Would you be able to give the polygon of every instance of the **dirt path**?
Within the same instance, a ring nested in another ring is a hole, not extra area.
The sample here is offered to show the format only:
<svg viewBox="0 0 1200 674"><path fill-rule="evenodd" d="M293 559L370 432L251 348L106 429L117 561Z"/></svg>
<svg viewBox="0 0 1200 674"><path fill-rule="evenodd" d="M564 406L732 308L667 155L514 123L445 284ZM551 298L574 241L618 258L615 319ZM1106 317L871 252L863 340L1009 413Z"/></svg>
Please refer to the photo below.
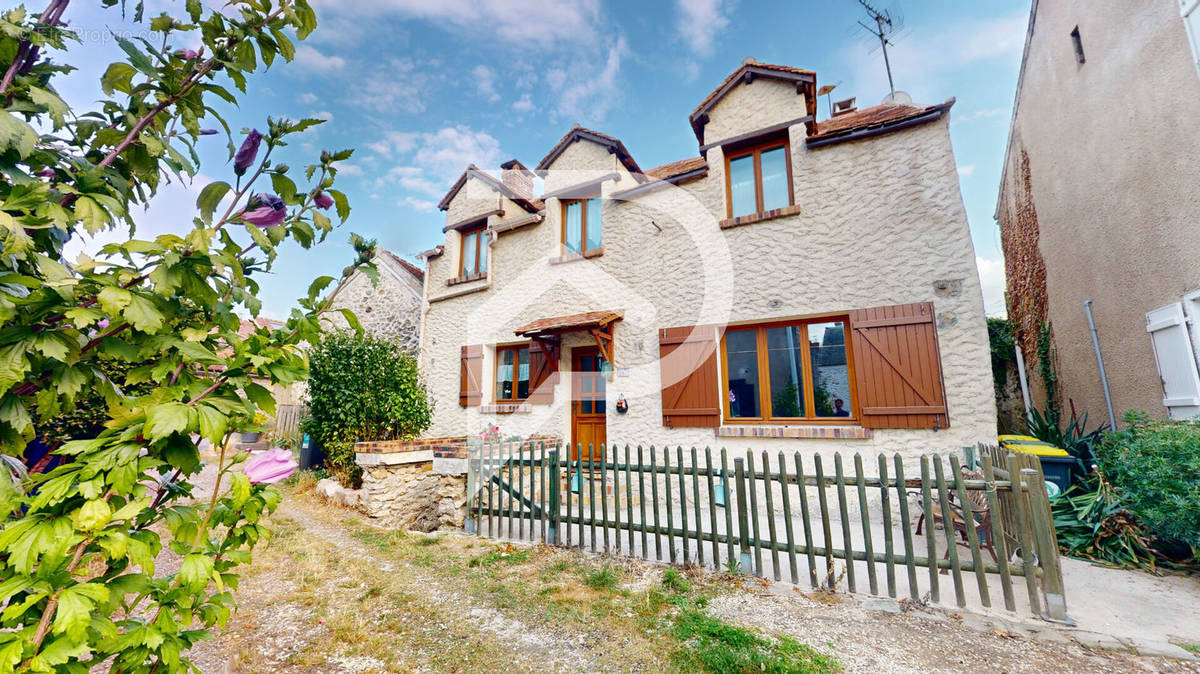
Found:
<svg viewBox="0 0 1200 674"><path fill-rule="evenodd" d="M660 671L672 667L672 649L682 647L669 633L671 607L663 603L663 567L626 559L602 558L568 550L498 545L459 534L428 536L376 529L351 512L318 502L313 495L288 495L274 517L278 534L270 547L258 552L238 591L239 610L223 633L191 651L194 662L205 672L543 671ZM903 672L958 671L1043 672L1200 671L1194 663L1090 651L1067 639L1049 643L922 609L899 613L872 610L847 597L814 597L692 571L688 575L704 599L706 612L731 624L755 628L767 635L789 635L837 658L846 671ZM592 582L597 573L608 568L616 580L610 586Z"/></svg>

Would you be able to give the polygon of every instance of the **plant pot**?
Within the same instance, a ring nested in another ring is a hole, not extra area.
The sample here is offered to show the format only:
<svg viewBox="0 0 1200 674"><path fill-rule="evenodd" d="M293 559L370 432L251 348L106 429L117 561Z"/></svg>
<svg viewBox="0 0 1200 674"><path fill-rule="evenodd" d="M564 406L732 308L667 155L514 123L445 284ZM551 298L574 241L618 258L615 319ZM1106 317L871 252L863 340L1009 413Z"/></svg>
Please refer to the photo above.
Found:
<svg viewBox="0 0 1200 674"><path fill-rule="evenodd" d="M244 444L250 444L259 442L261 436L261 432L241 432L241 442Z"/></svg>

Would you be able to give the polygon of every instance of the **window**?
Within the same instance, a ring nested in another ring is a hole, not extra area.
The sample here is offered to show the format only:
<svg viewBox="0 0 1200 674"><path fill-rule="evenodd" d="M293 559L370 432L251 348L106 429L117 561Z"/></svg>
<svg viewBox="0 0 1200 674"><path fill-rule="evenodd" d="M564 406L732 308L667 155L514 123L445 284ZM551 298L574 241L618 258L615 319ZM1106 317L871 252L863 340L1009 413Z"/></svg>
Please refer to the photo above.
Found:
<svg viewBox="0 0 1200 674"><path fill-rule="evenodd" d="M729 152L726 167L728 193L727 206L727 216L733 218L782 208L793 204L789 147L786 141L777 140L746 149Z"/></svg>
<svg viewBox="0 0 1200 674"><path fill-rule="evenodd" d="M460 277L468 277L487 272L487 244L484 224L466 229L461 231L462 242L460 268Z"/></svg>
<svg viewBox="0 0 1200 674"><path fill-rule="evenodd" d="M1070 33L1072 40L1077 61L1080 65L1086 61L1079 29L1077 25Z"/></svg>
<svg viewBox="0 0 1200 674"><path fill-rule="evenodd" d="M1181 13L1193 57L1193 63L1200 69L1200 0L1180 0Z"/></svg>
<svg viewBox="0 0 1200 674"><path fill-rule="evenodd" d="M573 200L563 202L563 249L564 255L588 253L602 248L602 227L601 200L597 197Z"/></svg>
<svg viewBox="0 0 1200 674"><path fill-rule="evenodd" d="M528 344L524 345L500 346L496 347L496 380L495 397L497 402L522 402L529 396L530 380L530 354Z"/></svg>
<svg viewBox="0 0 1200 674"><path fill-rule="evenodd" d="M855 397L852 391L852 376L846 341L846 318L836 317L755 326L733 327L726 330L723 341L723 378L725 389L723 404L726 420L742 422L764 422L843 421L856 418Z"/></svg>

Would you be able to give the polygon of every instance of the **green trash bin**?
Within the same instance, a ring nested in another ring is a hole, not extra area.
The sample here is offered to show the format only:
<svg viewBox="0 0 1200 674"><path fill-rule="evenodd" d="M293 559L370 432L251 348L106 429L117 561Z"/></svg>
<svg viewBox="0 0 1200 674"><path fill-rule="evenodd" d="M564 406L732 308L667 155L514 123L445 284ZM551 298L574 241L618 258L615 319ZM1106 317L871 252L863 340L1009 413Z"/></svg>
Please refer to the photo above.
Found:
<svg viewBox="0 0 1200 674"><path fill-rule="evenodd" d="M1064 450L1045 443L1034 444L1026 443L1001 443L1007 451L1019 452L1039 457L1045 479L1048 494L1052 499L1065 492L1070 485L1072 467L1076 461Z"/></svg>

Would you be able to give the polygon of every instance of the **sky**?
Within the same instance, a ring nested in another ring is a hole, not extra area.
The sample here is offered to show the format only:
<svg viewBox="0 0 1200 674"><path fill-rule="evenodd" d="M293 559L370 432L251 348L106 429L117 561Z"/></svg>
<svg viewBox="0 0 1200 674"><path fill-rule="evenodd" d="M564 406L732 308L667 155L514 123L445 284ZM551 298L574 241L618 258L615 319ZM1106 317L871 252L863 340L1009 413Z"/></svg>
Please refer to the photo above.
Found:
<svg viewBox="0 0 1200 674"><path fill-rule="evenodd" d="M833 100L855 96L860 108L879 103L889 91L879 42L856 24L865 16L856 0L766 2L750 0L577 1L511 0L312 0L320 26L298 49L295 60L254 76L241 106L217 105L235 132L244 127L264 128L267 115L329 120L286 148L279 158L296 168L314 162L322 149L356 148L337 180L353 206L351 218L322 245L307 251L290 242L281 247L273 272L260 280L264 315L284 318L313 277L338 274L354 257L346 239L355 231L408 260L443 241L444 214L435 206L469 162L493 170L511 157L533 167L575 123L621 138L642 168L697 155L697 143L686 116L746 58L816 70L818 86L837 83ZM924 105L956 97L949 128L989 315L1003 315L1004 268L994 210L1029 8L1029 0L905 0L875 5L903 18L889 51L896 87ZM109 34L138 31L115 10L84 2L72 4L66 17L83 40L62 57L80 70L58 81L60 93L80 112L100 101L99 74L120 54ZM148 212L136 214L139 238L190 229L195 197L206 182L233 178L222 136L203 139L201 172L192 183L165 186ZM73 242L71 251L88 251L126 231ZM148 0L148 17L171 2ZM817 121L829 115L822 97ZM195 47L183 36L175 47Z"/></svg>

